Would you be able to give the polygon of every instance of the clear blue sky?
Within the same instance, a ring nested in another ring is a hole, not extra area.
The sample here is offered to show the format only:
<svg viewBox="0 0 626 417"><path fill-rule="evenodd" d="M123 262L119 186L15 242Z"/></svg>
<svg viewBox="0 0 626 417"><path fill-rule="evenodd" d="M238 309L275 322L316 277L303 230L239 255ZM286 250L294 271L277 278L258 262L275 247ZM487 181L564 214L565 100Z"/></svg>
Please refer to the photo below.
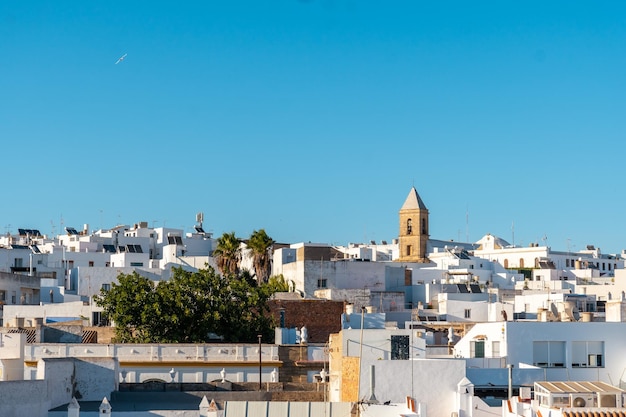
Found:
<svg viewBox="0 0 626 417"><path fill-rule="evenodd" d="M64 225L79 228L86 222L94 228L146 221L151 225L191 228L199 211L205 214L204 227L217 235L234 230L241 238L262 227L280 242L312 241L339 244L396 238L398 231L398 211L413 184L430 210L432 238L476 241L488 232L517 244L544 243L560 250L579 250L592 243L607 253L626 249L625 197L623 175L626 122L626 2L527 1L520 2L308 0L167 2L161 1L47 1L7 0L0 2L0 126L2 169L0 224L3 232L35 227L48 234Z"/></svg>

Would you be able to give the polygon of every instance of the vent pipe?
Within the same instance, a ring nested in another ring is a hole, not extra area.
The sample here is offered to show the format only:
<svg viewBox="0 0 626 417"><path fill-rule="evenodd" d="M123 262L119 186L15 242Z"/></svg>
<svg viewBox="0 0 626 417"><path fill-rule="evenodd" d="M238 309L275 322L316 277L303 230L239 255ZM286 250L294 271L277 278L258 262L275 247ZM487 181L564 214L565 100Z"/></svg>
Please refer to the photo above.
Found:
<svg viewBox="0 0 626 417"><path fill-rule="evenodd" d="M378 402L375 396L375 366L371 364L370 369L370 390L371 394L368 400L369 403L378 403Z"/></svg>

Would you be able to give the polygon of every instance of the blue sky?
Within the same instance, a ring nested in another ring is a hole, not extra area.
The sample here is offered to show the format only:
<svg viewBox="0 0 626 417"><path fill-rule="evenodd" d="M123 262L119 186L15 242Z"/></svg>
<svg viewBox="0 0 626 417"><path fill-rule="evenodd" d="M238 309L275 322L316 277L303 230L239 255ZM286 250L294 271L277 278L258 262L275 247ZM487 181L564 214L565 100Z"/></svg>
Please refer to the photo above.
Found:
<svg viewBox="0 0 626 417"><path fill-rule="evenodd" d="M398 211L413 184L430 210L432 238L476 241L488 232L520 245L544 242L558 250L580 250L590 243L608 253L626 249L623 182L626 80L626 2L467 2L298 0L197 2L125 1L49 1L7 0L0 3L0 128L3 179L0 228L15 233L18 227L58 233L61 225L81 228L84 222L95 228L146 221L155 226L192 228L197 211L205 212L204 228L218 234L233 231L243 238L261 227L280 242L312 241L337 244L392 239L398 235Z"/></svg>

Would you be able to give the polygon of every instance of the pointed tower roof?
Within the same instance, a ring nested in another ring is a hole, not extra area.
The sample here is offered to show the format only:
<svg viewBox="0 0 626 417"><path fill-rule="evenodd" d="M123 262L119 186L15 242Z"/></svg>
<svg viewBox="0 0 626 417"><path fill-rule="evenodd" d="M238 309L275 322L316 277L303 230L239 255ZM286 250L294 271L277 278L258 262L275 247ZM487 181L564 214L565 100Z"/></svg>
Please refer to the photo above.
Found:
<svg viewBox="0 0 626 417"><path fill-rule="evenodd" d="M412 187L401 209L401 210L410 209L417 209L428 210L414 187Z"/></svg>

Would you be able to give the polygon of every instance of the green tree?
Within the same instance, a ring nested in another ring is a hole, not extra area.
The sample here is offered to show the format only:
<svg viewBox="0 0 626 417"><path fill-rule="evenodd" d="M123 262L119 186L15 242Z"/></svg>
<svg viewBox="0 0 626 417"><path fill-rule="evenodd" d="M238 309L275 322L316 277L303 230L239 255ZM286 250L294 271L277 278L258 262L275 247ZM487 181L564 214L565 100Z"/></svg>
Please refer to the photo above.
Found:
<svg viewBox="0 0 626 417"><path fill-rule="evenodd" d="M104 316L114 321L117 339L122 343L134 341L139 343L152 341L151 324L157 317L158 296L156 292L154 283L148 279L134 272L130 274L119 274L117 283L113 282L109 291L101 289L101 295L95 297L96 303L103 308Z"/></svg>
<svg viewBox="0 0 626 417"><path fill-rule="evenodd" d="M230 233L225 233L217 239L217 243L216 248L213 253L218 268L223 275L238 275L240 262L242 256L240 244L240 240L236 236L234 231Z"/></svg>
<svg viewBox="0 0 626 417"><path fill-rule="evenodd" d="M268 281L271 271L271 265L272 249L275 242L263 229L253 231L247 243L248 248L250 249L253 260L253 266L259 283L265 283Z"/></svg>
<svg viewBox="0 0 626 417"><path fill-rule="evenodd" d="M229 342L257 342L257 334L262 334L265 340L272 340L274 321L269 311L268 300L272 293L267 286L250 285L248 281L235 276L224 277L210 267L195 272L186 271L181 268L175 268L171 279L155 285L150 280L135 273L120 275L109 291L101 291L100 296L96 297L96 303L103 307L105 316L114 321L117 340L121 342L162 343L200 343L209 341L211 334L217 334Z"/></svg>

